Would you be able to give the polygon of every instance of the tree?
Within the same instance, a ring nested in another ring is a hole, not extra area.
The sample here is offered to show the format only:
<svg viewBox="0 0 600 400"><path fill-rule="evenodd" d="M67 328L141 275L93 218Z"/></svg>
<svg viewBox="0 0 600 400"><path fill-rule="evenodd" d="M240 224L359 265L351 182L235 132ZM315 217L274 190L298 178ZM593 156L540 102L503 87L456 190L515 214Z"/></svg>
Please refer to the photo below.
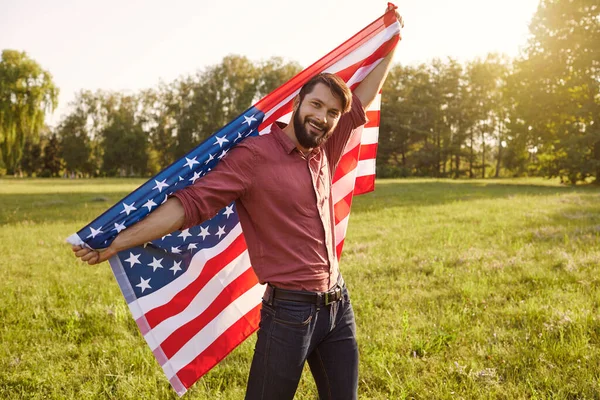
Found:
<svg viewBox="0 0 600 400"><path fill-rule="evenodd" d="M517 114L529 132L532 143L540 152L541 172L548 176L558 176L573 183L595 175L596 182L600 182L600 4L595 0L542 0L530 26L531 37L524 57L517 62L517 72L521 83L518 87L521 103Z"/></svg>
<svg viewBox="0 0 600 400"><path fill-rule="evenodd" d="M19 164L25 144L28 139L33 143L38 143L40 131L43 127L46 112L54 110L57 106L58 90L53 83L51 74L24 53L14 50L3 50L0 62L0 168L5 167L9 173L13 173Z"/></svg>
<svg viewBox="0 0 600 400"><path fill-rule="evenodd" d="M52 134L49 138L47 142L44 147L42 161L42 168L41 176L46 177L54 177L59 176L60 172L62 168L62 161L60 157L60 145L59 140L56 134Z"/></svg>

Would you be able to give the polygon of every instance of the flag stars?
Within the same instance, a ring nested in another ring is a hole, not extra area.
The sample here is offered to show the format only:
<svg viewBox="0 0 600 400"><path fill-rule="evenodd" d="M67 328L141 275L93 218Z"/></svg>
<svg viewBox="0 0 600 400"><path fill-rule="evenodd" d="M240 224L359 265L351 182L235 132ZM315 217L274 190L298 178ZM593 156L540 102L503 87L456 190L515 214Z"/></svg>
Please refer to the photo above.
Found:
<svg viewBox="0 0 600 400"><path fill-rule="evenodd" d="M253 121L257 121L256 117L255 119L254 116L255 114L249 117L245 116L244 117L245 121L242 123L247 123L249 127L251 125Z"/></svg>
<svg viewBox="0 0 600 400"><path fill-rule="evenodd" d="M92 227L90 227L91 232L90 235L88 235L86 239L89 238L94 238L99 234L103 233L105 232L101 231L102 226L100 226L97 230Z"/></svg>
<svg viewBox="0 0 600 400"><path fill-rule="evenodd" d="M163 188L169 187L170 186L166 183L166 179L163 179L165 180L159 182L158 180L155 180L156 185L153 187L153 191L154 189L158 189L159 191L159 193L161 193Z"/></svg>
<svg viewBox="0 0 600 400"><path fill-rule="evenodd" d="M214 161L214 156L211 154L209 154L209 158L206 160L204 164L206 165L210 163L213 159Z"/></svg>
<svg viewBox="0 0 600 400"><path fill-rule="evenodd" d="M219 136L215 137L216 141L213 145L217 145L218 144L222 149L223 144L224 144L230 141L224 136L222 137L217 137Z"/></svg>
<svg viewBox="0 0 600 400"><path fill-rule="evenodd" d="M227 154L228 150L223 150L221 154L217 157L220 159L221 159Z"/></svg>
<svg viewBox="0 0 600 400"><path fill-rule="evenodd" d="M152 207L154 207L158 205L151 199L149 199L143 206L143 207L147 207L149 212L151 211Z"/></svg>
<svg viewBox="0 0 600 400"><path fill-rule="evenodd" d="M222 235L225 235L225 227L223 226L224 227L219 226L218 231L216 234L219 238L220 240Z"/></svg>
<svg viewBox="0 0 600 400"><path fill-rule="evenodd" d="M206 237L207 236L211 235L210 234L208 230L208 227L200 227L201 230L198 236L202 237L203 241Z"/></svg>
<svg viewBox="0 0 600 400"><path fill-rule="evenodd" d="M119 234L121 231L126 229L126 225L125 227L124 223L118 224L119 223L114 223L115 228L112 230L116 230Z"/></svg>
<svg viewBox="0 0 600 400"><path fill-rule="evenodd" d="M197 157L190 159L186 157L186 162L184 165L184 167L187 166L192 170L194 165L199 163L196 159Z"/></svg>
<svg viewBox="0 0 600 400"><path fill-rule="evenodd" d="M124 207L124 210L119 213L123 213L125 212L129 217L130 212L137 210L137 208L133 206L135 203L135 202L130 205L126 204L127 203L122 203Z"/></svg>
<svg viewBox="0 0 600 400"><path fill-rule="evenodd" d="M157 260L154 256L153 258L153 262L147 265L153 268L153 272L154 272L159 268L163 268L162 263L163 258Z"/></svg>
<svg viewBox="0 0 600 400"><path fill-rule="evenodd" d="M188 246L188 250L192 250L197 249L197 247L196 243L190 243Z"/></svg>
<svg viewBox="0 0 600 400"><path fill-rule="evenodd" d="M135 255L131 252L130 253L129 258L124 261L127 262L130 264L130 268L134 268L132 267L137 264L141 264L140 260L139 262L139 256L140 258L141 254Z"/></svg>
<svg viewBox="0 0 600 400"><path fill-rule="evenodd" d="M146 280L141 277L140 278L141 280L139 284L136 285L137 288L138 286L141 290L141 293L145 293L143 292L147 289L152 289L149 283L151 279L152 278L149 278Z"/></svg>
<svg viewBox="0 0 600 400"><path fill-rule="evenodd" d="M237 136L234 140L234 142L235 142L242 139L243 137L241 133L239 132L238 131Z"/></svg>
<svg viewBox="0 0 600 400"><path fill-rule="evenodd" d="M176 254L181 254L182 252L180 248L179 247L181 246L176 246L178 247L171 247L171 253Z"/></svg>
<svg viewBox="0 0 600 400"><path fill-rule="evenodd" d="M223 215L227 217L227 220L231 214L234 214L233 207L233 205L229 205L231 206L227 206Z"/></svg>
<svg viewBox="0 0 600 400"><path fill-rule="evenodd" d="M181 231L181 233L177 236L180 237L183 239L183 243L189 237L193 236L191 235L193 234L189 233L189 229L185 229Z"/></svg>
<svg viewBox="0 0 600 400"><path fill-rule="evenodd" d="M181 261L177 262L175 260L173 265L169 270L173 271L173 275L175 275L177 272L182 270L180 266L181 265Z"/></svg>
<svg viewBox="0 0 600 400"><path fill-rule="evenodd" d="M170 234L170 233L166 235L161 238L161 240L163 240L167 237L173 236Z"/></svg>
<svg viewBox="0 0 600 400"><path fill-rule="evenodd" d="M197 172L199 171L194 171L194 173L193 177L188 180L192 182L192 184L196 183L194 182L201 177L201 174Z"/></svg>

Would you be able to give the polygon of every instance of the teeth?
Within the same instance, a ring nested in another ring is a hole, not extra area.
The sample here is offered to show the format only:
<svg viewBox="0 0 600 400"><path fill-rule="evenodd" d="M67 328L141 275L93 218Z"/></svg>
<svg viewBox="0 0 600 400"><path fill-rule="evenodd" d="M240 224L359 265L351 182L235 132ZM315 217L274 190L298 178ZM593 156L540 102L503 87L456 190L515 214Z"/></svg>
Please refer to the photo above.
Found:
<svg viewBox="0 0 600 400"><path fill-rule="evenodd" d="M316 129L320 131L324 130L323 129L311 122L309 122L310 125Z"/></svg>

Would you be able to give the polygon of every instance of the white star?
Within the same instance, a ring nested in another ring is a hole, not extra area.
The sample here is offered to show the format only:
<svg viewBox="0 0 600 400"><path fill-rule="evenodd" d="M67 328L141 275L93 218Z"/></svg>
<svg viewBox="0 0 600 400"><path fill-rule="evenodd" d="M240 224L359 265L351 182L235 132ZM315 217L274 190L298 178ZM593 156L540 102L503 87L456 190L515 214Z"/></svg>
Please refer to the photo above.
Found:
<svg viewBox="0 0 600 400"><path fill-rule="evenodd" d="M100 226L97 230L92 227L90 227L91 233L86 239L92 237L90 238L94 238L99 234L104 232L102 231L101 230L102 226Z"/></svg>
<svg viewBox="0 0 600 400"><path fill-rule="evenodd" d="M197 172L199 171L194 171L194 173L193 177L188 180L192 182L192 184L196 182L195 181L201 177L201 174Z"/></svg>
<svg viewBox="0 0 600 400"><path fill-rule="evenodd" d="M151 211L151 208L158 205L151 199L150 199L142 206L148 208L148 211Z"/></svg>
<svg viewBox="0 0 600 400"><path fill-rule="evenodd" d="M150 242L145 242L143 245L144 248L148 247L146 246L153 244Z"/></svg>
<svg viewBox="0 0 600 400"><path fill-rule="evenodd" d="M171 247L171 252L174 254L181 254L181 250L178 248L181 246L176 246L178 247Z"/></svg>
<svg viewBox="0 0 600 400"><path fill-rule="evenodd" d="M253 133L254 129L253 129L252 129L248 131L246 135L247 138L249 136Z"/></svg>
<svg viewBox="0 0 600 400"><path fill-rule="evenodd" d="M221 159L227 154L228 150L223 150L221 154L221 155L218 156L219 159Z"/></svg>
<svg viewBox="0 0 600 400"><path fill-rule="evenodd" d="M169 270L172 270L174 275L178 272L176 271L180 271L182 270L180 266L181 265L181 261L177 262L174 261L174 263L173 267L169 268Z"/></svg>
<svg viewBox="0 0 600 400"><path fill-rule="evenodd" d="M150 278L144 281L144 279L140 277L141 280L139 284L136 285L136 287L140 287L142 294L145 290L146 289L151 289L151 285L150 287L149 282L152 279Z"/></svg>
<svg viewBox="0 0 600 400"><path fill-rule="evenodd" d="M162 264L161 263L163 259L164 258L162 258L158 260L157 259L153 257L153 262L147 265L153 267L153 272L154 272L159 268L163 268Z"/></svg>
<svg viewBox="0 0 600 400"><path fill-rule="evenodd" d="M161 240L163 240L167 237L173 236L170 234L170 233L166 235L161 238Z"/></svg>
<svg viewBox="0 0 600 400"><path fill-rule="evenodd" d="M245 121L242 123L246 123L250 126L252 122L253 121L257 121L257 119L253 117L255 116L253 115L249 117L244 116Z"/></svg>
<svg viewBox="0 0 600 400"><path fill-rule="evenodd" d="M123 213L125 212L128 216L131 211L134 211L138 209L132 206L136 203L135 202L130 205L125 204L127 203L122 203L124 207L124 210L119 213Z"/></svg>
<svg viewBox="0 0 600 400"><path fill-rule="evenodd" d="M215 145L219 144L220 148L222 148L223 144L230 141L224 136L222 137L218 137L218 136L214 138L217 140L213 145Z"/></svg>
<svg viewBox="0 0 600 400"><path fill-rule="evenodd" d="M152 188L154 189L158 189L160 194L161 191L162 193L162 189L170 186L167 184L166 183L166 179L164 179L164 180L160 182L156 180L155 181L156 185Z"/></svg>
<svg viewBox="0 0 600 400"><path fill-rule="evenodd" d="M238 136L234 139L234 143L235 142L243 138L242 134L238 132Z"/></svg>
<svg viewBox="0 0 600 400"><path fill-rule="evenodd" d="M130 254L129 258L124 261L131 263L130 264L130 268L134 268L132 267L136 264L141 264L141 261L140 263L139 258L141 254L135 255L134 254L130 252Z"/></svg>
<svg viewBox="0 0 600 400"><path fill-rule="evenodd" d="M169 194L167 194L166 196L165 194L165 198L161 203L161 205L165 203L168 199Z"/></svg>
<svg viewBox="0 0 600 400"><path fill-rule="evenodd" d="M223 227L219 226L218 230L219 231L215 234L219 236L219 240L221 237L221 236L225 234L225 227Z"/></svg>
<svg viewBox="0 0 600 400"><path fill-rule="evenodd" d="M226 207L226 210L223 215L227 216L228 219L229 217L229 215L234 214L233 207L233 205L231 205Z"/></svg>
<svg viewBox="0 0 600 400"><path fill-rule="evenodd" d="M208 232L208 227L200 227L201 231L198 235L199 236L201 236L204 241L205 237L210 235L209 230Z"/></svg>
<svg viewBox="0 0 600 400"><path fill-rule="evenodd" d="M189 233L189 229L185 229L181 231L181 233L177 236L183 238L183 242L185 242L186 238L191 236L193 235Z"/></svg>
<svg viewBox="0 0 600 400"><path fill-rule="evenodd" d="M114 223L115 227L113 230L116 230L118 234L119 233L126 228L124 224L125 223L120 224L116 223Z"/></svg>
<svg viewBox="0 0 600 400"><path fill-rule="evenodd" d="M177 177L180 178L178 180L179 182L184 180L181 176Z"/></svg>
<svg viewBox="0 0 600 400"><path fill-rule="evenodd" d="M196 160L197 157L195 157L192 159L190 159L186 157L186 164L185 162L184 167L187 166L191 169L189 170L193 169L193 165L198 164L200 163L197 161Z"/></svg>
<svg viewBox="0 0 600 400"><path fill-rule="evenodd" d="M211 154L209 154L209 158L205 161L205 165L206 165L212 161L213 159L214 161L214 156Z"/></svg>
<svg viewBox="0 0 600 400"><path fill-rule="evenodd" d="M197 247L196 243L190 243L188 246L188 250L198 249L197 248Z"/></svg>

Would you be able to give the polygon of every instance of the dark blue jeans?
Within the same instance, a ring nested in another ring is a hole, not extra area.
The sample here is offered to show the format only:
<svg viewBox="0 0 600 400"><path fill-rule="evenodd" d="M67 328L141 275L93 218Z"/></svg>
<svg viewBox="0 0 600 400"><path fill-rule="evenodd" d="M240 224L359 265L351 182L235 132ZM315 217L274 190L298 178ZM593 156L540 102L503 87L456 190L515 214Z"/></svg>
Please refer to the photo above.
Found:
<svg viewBox="0 0 600 400"><path fill-rule="evenodd" d="M249 376L246 396L246 400L278 400L293 399L305 362L308 361L311 372L315 380L321 400L340 399L346 400L357 399L358 373L358 349L356 341L355 319L347 290L344 286L341 301L322 307L305 303L278 300L274 300L272 306L263 301L257 342Z"/></svg>

